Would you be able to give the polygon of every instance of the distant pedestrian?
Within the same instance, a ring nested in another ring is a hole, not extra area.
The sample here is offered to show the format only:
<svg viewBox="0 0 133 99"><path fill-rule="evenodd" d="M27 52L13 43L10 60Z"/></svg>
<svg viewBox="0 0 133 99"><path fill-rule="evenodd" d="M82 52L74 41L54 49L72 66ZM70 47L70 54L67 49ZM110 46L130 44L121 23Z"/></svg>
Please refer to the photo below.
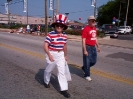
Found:
<svg viewBox="0 0 133 99"><path fill-rule="evenodd" d="M23 33L26 33L26 27L23 28Z"/></svg>
<svg viewBox="0 0 133 99"><path fill-rule="evenodd" d="M39 24L37 26L37 35L40 35L40 30L41 28Z"/></svg>
<svg viewBox="0 0 133 99"><path fill-rule="evenodd" d="M27 33L30 33L30 25L27 25L27 29L26 27L27 30Z"/></svg>
<svg viewBox="0 0 133 99"><path fill-rule="evenodd" d="M31 31L30 30L31 33L35 31L35 28L34 23L33 26L32 24L30 28L32 29L30 29Z"/></svg>
<svg viewBox="0 0 133 99"><path fill-rule="evenodd" d="M98 50L99 53L100 51L100 49L97 38L97 32L95 26L95 24L96 20L94 16L89 16L88 20L88 24L82 31L82 39L83 55L83 65L82 70L84 71L84 75L85 79L88 79L86 80L90 81L92 80L90 76L90 67L95 65L97 61L97 50ZM97 49L96 48L97 45Z"/></svg>
<svg viewBox="0 0 133 99"><path fill-rule="evenodd" d="M18 29L19 30L15 32L19 33L23 33L23 27L21 27Z"/></svg>
<svg viewBox="0 0 133 99"><path fill-rule="evenodd" d="M12 30L8 33L14 33L14 29L10 29Z"/></svg>
<svg viewBox="0 0 133 99"><path fill-rule="evenodd" d="M46 68L44 73L44 77L45 87L48 88L50 87L50 81L51 73L55 66L56 68L57 66L58 72L58 80L60 87L60 93L69 99L70 95L67 91L68 91L68 84L65 74L65 63L67 59L67 36L65 32L62 31L65 30L66 30L68 26L66 24L67 17L65 15L59 14L60 15L56 15L56 20L54 21L57 21L51 24L53 25L51 25L54 29L54 31L49 32L47 36L46 37L44 44L44 49L46 53L46 64L47 62Z"/></svg>

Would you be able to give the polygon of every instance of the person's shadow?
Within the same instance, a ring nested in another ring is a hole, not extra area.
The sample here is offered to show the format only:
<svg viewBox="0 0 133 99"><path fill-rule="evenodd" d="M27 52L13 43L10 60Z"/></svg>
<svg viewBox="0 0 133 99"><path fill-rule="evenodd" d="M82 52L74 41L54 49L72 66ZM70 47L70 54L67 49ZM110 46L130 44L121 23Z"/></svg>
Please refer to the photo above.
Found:
<svg viewBox="0 0 133 99"><path fill-rule="evenodd" d="M46 69L39 69L38 73L35 75L35 80L39 83L45 87L44 84L44 70ZM50 86L53 86L59 93L60 90L57 77L56 75L52 74L50 80Z"/></svg>
<svg viewBox="0 0 133 99"><path fill-rule="evenodd" d="M73 64L68 64L70 71L71 74L74 74L82 78L83 78L83 72L81 68L82 67L77 66Z"/></svg>
<svg viewBox="0 0 133 99"><path fill-rule="evenodd" d="M68 64L69 68L71 74L74 74L82 78L83 78L83 73L81 69L79 68L81 67L77 67L72 64ZM52 73L50 80L50 86L53 86L59 93L60 91L60 89L57 76ZM44 84L44 70L46 69L39 69L38 73L35 75L35 80L39 83L45 87ZM73 78L72 77L72 79L73 79Z"/></svg>
<svg viewBox="0 0 133 99"><path fill-rule="evenodd" d="M39 69L38 73L35 75L35 80L42 85L44 85L44 81L43 77L44 73L44 69Z"/></svg>

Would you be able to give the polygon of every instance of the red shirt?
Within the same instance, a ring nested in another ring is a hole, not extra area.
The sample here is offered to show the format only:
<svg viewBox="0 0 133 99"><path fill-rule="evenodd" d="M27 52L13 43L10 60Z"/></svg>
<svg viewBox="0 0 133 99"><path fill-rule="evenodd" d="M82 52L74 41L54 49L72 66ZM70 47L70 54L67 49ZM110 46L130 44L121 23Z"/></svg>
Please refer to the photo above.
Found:
<svg viewBox="0 0 133 99"><path fill-rule="evenodd" d="M95 27L86 26L82 31L82 38L86 38L86 45L88 45L95 46L96 44L96 40L97 32Z"/></svg>
<svg viewBox="0 0 133 99"><path fill-rule="evenodd" d="M37 29L40 30L40 25L39 26L38 24Z"/></svg>

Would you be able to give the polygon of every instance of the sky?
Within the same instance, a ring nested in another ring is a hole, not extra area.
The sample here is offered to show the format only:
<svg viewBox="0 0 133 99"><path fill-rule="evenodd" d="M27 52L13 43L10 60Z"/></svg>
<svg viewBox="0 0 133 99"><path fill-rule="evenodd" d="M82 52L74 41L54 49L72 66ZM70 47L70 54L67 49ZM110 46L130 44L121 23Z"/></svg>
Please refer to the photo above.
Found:
<svg viewBox="0 0 133 99"><path fill-rule="evenodd" d="M59 0L59 13L66 14L64 13L69 13L68 16L68 20L84 22L86 22L88 17L91 15L94 15L94 8L95 7L91 6L91 0ZM43 2L46 0L28 0L28 15L31 16L38 17L42 17L46 16L43 14L45 13L44 6L45 3ZM11 0L13 1L9 3L13 3L9 6L10 12L12 14L22 15L26 16L26 14L27 13L23 12L23 3L22 1L24 0ZM4 3L8 2L6 1L8 0L0 0L0 11L1 13L5 13L5 8ZM101 6L101 5L105 4L110 0L95 0L97 1L96 3L97 7ZM47 0L48 2L48 16L53 16L53 11L51 10L49 10L49 0ZM55 4L55 8L56 10L56 6ZM56 0L53 1L56 2ZM78 19L81 18L81 20ZM18 3L15 3L16 2Z"/></svg>

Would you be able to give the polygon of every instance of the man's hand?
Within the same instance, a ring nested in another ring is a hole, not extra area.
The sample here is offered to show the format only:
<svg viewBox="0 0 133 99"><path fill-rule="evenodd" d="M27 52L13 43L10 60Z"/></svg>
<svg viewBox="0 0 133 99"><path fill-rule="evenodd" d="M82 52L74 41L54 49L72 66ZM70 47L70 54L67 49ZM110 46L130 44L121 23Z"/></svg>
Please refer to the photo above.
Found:
<svg viewBox="0 0 133 99"><path fill-rule="evenodd" d="M84 55L88 56L88 52L86 51L84 51Z"/></svg>
<svg viewBox="0 0 133 99"><path fill-rule="evenodd" d="M97 50L99 52L102 50L98 47Z"/></svg>

